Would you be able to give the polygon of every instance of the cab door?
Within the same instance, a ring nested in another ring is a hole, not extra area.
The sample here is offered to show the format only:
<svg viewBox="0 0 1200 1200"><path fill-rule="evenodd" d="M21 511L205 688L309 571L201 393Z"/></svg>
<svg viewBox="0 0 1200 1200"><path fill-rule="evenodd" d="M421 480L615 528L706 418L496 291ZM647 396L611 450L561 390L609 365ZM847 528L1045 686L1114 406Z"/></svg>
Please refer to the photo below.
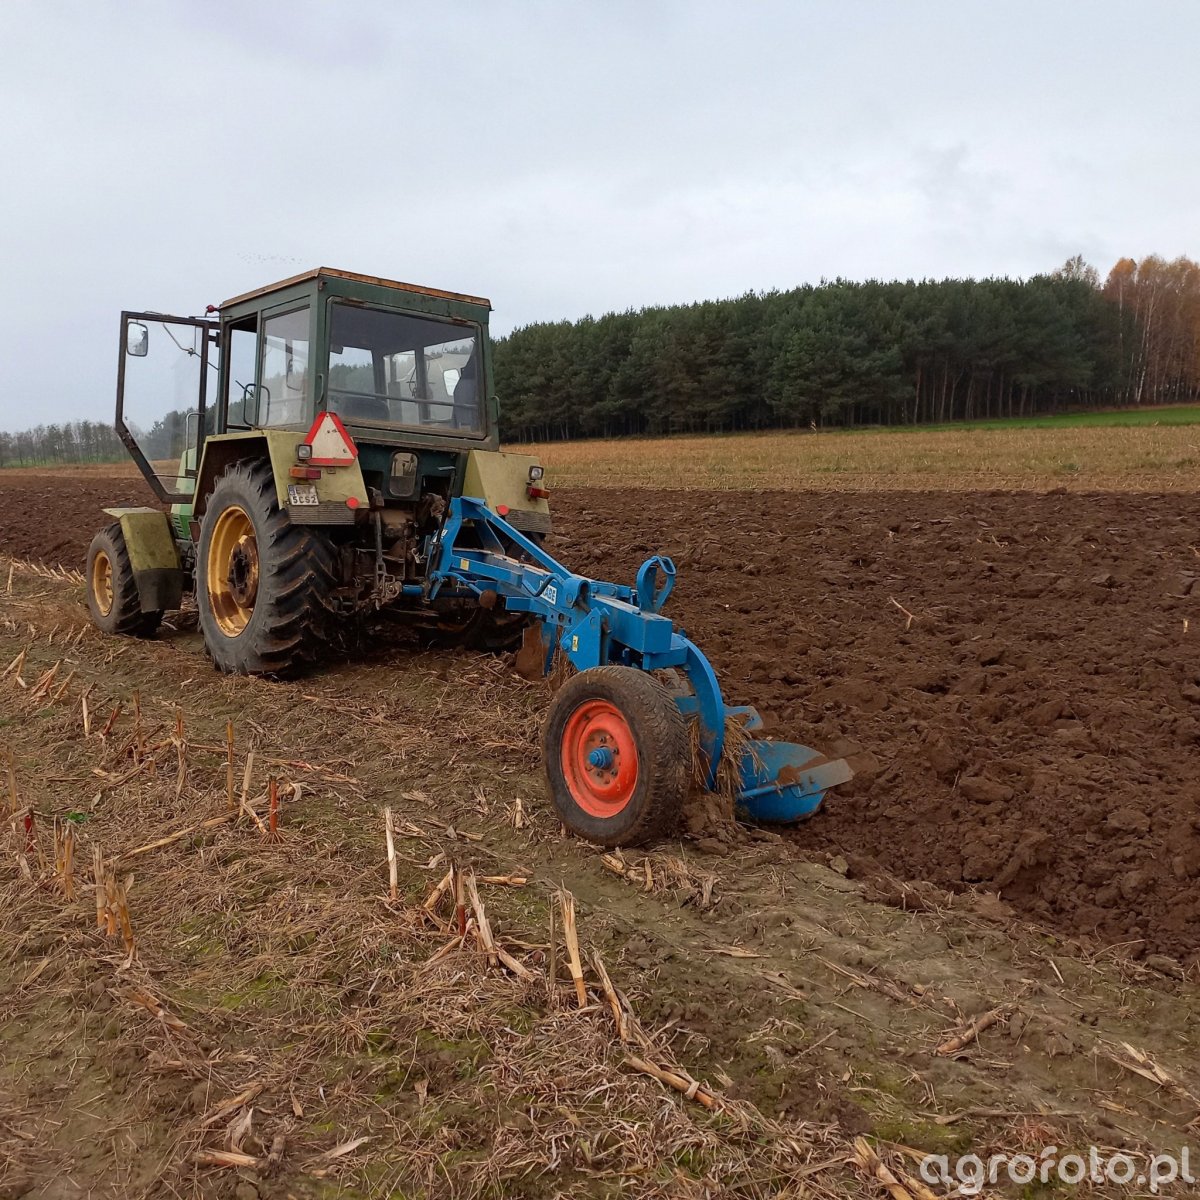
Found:
<svg viewBox="0 0 1200 1200"><path fill-rule="evenodd" d="M193 498L200 449L206 432L206 404L210 382L215 385L218 376L217 347L218 322L202 318L170 316L162 314L122 312L115 429L154 492L165 503L185 503Z"/></svg>

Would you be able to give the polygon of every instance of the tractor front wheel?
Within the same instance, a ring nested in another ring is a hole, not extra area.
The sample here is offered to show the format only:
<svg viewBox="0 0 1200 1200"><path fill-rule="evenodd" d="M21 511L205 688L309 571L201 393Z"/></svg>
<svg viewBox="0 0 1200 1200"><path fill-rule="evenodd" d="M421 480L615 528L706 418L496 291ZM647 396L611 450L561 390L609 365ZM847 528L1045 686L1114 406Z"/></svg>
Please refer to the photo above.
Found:
<svg viewBox="0 0 1200 1200"><path fill-rule="evenodd" d="M677 826L691 781L691 755L687 726L679 709L666 690L647 674L631 667L607 666L586 670L570 678L554 696L543 730L543 754L552 800L563 823L576 834L603 846L636 845L670 834Z"/></svg>
<svg viewBox="0 0 1200 1200"><path fill-rule="evenodd" d="M106 633L145 637L154 635L164 615L161 610L144 613L141 608L136 580L120 523L115 522L96 534L88 549L86 576L89 612L95 625Z"/></svg>
<svg viewBox="0 0 1200 1200"><path fill-rule="evenodd" d="M293 676L317 661L324 650L332 614L330 597L335 586L335 548L318 530L295 525L278 503L274 476L269 462L254 460L234 464L217 481L206 503L197 550L196 593L199 621L207 649L216 667L226 673Z"/></svg>

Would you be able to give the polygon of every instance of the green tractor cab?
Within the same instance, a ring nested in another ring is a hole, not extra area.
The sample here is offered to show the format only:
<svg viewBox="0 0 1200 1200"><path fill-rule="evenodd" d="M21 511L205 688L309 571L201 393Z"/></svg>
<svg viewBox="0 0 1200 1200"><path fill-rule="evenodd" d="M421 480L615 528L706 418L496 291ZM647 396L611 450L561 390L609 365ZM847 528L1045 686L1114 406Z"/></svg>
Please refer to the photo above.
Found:
<svg viewBox="0 0 1200 1200"><path fill-rule="evenodd" d="M500 453L486 299L321 268L233 298L199 318L122 312L115 428L164 508L111 509L115 522L96 536L88 555L89 606L96 624L109 632L146 635L156 629L163 614L193 593L206 648L222 671L285 676L319 660L335 621L384 607L446 636L497 646L518 641L526 618L456 597L433 601L427 593L428 562L422 552L455 497L472 496L539 543L551 527L547 496L535 458Z"/></svg>

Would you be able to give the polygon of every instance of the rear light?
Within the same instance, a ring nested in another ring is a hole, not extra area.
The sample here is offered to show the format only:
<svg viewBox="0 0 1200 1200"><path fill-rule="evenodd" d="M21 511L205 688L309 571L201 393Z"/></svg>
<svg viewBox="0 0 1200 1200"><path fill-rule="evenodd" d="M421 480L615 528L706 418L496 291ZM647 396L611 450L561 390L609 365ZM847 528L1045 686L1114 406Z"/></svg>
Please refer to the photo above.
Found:
<svg viewBox="0 0 1200 1200"><path fill-rule="evenodd" d="M527 494L530 499L548 499L550 495L549 490L543 487L530 484L527 489Z"/></svg>
<svg viewBox="0 0 1200 1200"><path fill-rule="evenodd" d="M312 456L312 448L311 444L305 443L300 443L296 449L296 458L302 462L310 460Z"/></svg>
<svg viewBox="0 0 1200 1200"><path fill-rule="evenodd" d="M301 466L293 466L289 468L289 474L291 478L306 480L319 480L322 476L321 468Z"/></svg>
<svg viewBox="0 0 1200 1200"><path fill-rule="evenodd" d="M544 476L544 467L538 465L530 466L528 477L530 483L535 483L541 480Z"/></svg>

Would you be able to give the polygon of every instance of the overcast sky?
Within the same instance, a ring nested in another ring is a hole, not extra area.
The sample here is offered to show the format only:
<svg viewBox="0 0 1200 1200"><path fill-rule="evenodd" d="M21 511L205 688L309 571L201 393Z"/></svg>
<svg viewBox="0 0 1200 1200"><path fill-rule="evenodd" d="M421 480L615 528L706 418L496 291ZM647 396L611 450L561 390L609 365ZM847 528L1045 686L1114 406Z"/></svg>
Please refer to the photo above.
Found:
<svg viewBox="0 0 1200 1200"><path fill-rule="evenodd" d="M112 419L118 312L124 308L190 313L257 285L321 264L490 296L498 332L533 321L851 277L1030 275L1080 252L1104 273L1119 255L1200 253L1200 86L1195 65L1200 6L1194 3L841 0L547 3L351 0L324 3L0 0L0 428L85 416Z"/></svg>

